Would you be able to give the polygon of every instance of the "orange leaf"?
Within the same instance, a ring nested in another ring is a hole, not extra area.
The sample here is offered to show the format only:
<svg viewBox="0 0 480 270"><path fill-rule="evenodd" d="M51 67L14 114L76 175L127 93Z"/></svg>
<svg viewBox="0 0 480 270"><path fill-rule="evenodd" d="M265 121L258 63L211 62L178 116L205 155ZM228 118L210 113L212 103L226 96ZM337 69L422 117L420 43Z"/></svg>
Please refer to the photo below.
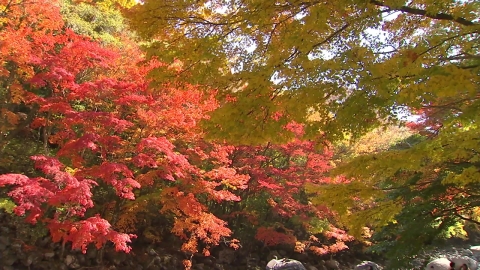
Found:
<svg viewBox="0 0 480 270"><path fill-rule="evenodd" d="M18 104L24 101L25 101L25 92L23 88L20 84L16 83L15 83L10 86L11 103Z"/></svg>
<svg viewBox="0 0 480 270"><path fill-rule="evenodd" d="M6 109L3 109L2 108L1 113L9 124L13 125L17 125L19 121L19 116L16 114Z"/></svg>

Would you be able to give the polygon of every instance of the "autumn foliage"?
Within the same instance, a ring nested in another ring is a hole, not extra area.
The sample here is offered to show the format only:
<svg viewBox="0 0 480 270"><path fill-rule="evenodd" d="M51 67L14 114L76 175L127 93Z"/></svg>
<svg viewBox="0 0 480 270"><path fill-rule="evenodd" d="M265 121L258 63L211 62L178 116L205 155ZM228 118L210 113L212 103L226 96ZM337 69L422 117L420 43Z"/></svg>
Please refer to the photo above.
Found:
<svg viewBox="0 0 480 270"><path fill-rule="evenodd" d="M376 0L364 1L172 1L166 6L162 1L146 0L126 12L129 23L148 43L145 47L147 56L172 64L167 68L154 68L149 75L159 82L182 85L188 82L204 89L217 89L218 108L208 112L209 121L201 121L208 132L200 136L218 140L215 146L227 151L220 164L211 154L212 142L202 144L187 137L174 142L176 151L193 144L196 157L188 156L189 163L207 174L220 165L240 175L249 175L248 181L237 188L220 179L209 178L207 194L192 192L197 199L238 234L254 235L269 246L286 240L300 250L312 247L318 255L340 249L348 237L331 222L359 238L373 236L380 244L373 247L376 252L389 255L391 261L410 262L424 247L453 236L466 236L465 226L472 223L478 233L479 143L479 75L480 66L478 1ZM321 241L295 239L302 230L324 234ZM331 147L324 150L321 143L336 145L335 167L329 163ZM414 120L407 126L413 129L382 129L401 123L405 119ZM223 139L236 143L236 147L221 143ZM349 141L338 154L342 141ZM324 178L326 171L337 178ZM316 142L314 150L306 138ZM172 134L164 133L170 142ZM304 184L310 187L305 193Z"/></svg>
<svg viewBox="0 0 480 270"><path fill-rule="evenodd" d="M330 168L331 151L327 145L319 150L315 142L296 138L285 144L269 144L262 146L234 146L222 141L206 141L200 123L220 106L214 90L206 91L201 87L177 80L163 81L146 75L161 68L173 77L189 76L179 60L169 63L162 63L153 58L147 61L136 43L124 36L119 36L122 45L106 45L87 36L82 36L65 26L57 1L11 1L3 4L0 51L1 99L0 146L10 147L12 138L19 135L42 146L31 158L33 168L28 172L0 174L0 186L16 205L14 212L32 224L45 223L54 242L71 243L71 248L85 251L91 243L98 248L112 241L117 251L130 252L132 240L141 235L152 241L161 241L162 235L150 234L156 215L166 218L168 231L183 240L182 250L188 253L203 252L209 254L208 249L222 243L238 249L241 245L234 237L243 235L235 231L235 218L248 216L248 223L257 239L267 245L287 243L294 246L297 239L289 226L309 231L311 219L333 220L333 214L328 209L310 204L304 190L306 183L322 184L330 180L324 175ZM276 223L294 218L299 222L285 225L289 233L273 232ZM293 122L284 126L295 134L303 132L303 126ZM140 214L150 215L146 222L136 218ZM275 218L265 220L265 214ZM317 231L325 234L332 230Z"/></svg>
<svg viewBox="0 0 480 270"><path fill-rule="evenodd" d="M134 7L134 1L116 0L90 1L0 0L0 199L14 205L13 212L32 225L45 228L53 241L83 252L113 244L117 251L128 252L136 245L179 242L177 247L190 257L200 252L208 257L215 246L237 249L264 250L280 245L295 251L323 256L347 249L354 236L375 249L401 263L430 243L453 236L465 236L467 224L480 224L479 198L479 88L478 5L472 1L367 1L363 3L322 1L305 2L245 1L239 4L226 1L172 1L171 5L161 5L161 1L146 1ZM401 128L392 126L413 115L415 120ZM137 32L128 31L122 13ZM192 260L182 261L186 269L192 268Z"/></svg>

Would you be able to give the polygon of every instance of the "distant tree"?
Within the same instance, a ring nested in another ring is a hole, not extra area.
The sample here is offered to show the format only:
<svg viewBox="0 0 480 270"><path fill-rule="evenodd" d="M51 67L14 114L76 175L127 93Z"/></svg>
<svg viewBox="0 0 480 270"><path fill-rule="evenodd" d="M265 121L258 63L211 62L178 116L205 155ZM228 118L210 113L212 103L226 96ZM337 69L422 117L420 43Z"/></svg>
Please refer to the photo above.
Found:
<svg viewBox="0 0 480 270"><path fill-rule="evenodd" d="M71 29L78 34L88 36L105 44L121 46L122 45L121 38L122 36L131 34L128 30L125 24L125 21L119 9L111 4L106 4L104 0L94 4L87 1L64 0L60 1L62 17L64 18L67 27Z"/></svg>

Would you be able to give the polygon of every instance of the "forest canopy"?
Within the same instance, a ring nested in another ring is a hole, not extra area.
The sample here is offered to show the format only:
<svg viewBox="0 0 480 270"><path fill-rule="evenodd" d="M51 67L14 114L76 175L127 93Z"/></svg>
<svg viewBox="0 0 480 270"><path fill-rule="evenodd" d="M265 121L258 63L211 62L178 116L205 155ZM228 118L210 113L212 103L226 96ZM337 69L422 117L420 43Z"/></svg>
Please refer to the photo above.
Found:
<svg viewBox="0 0 480 270"><path fill-rule="evenodd" d="M307 124L306 136L317 136L319 131L329 140L341 139L346 134L359 135L379 124L394 121L405 114L420 114L428 108L441 108L453 116L475 102L478 92L478 73L479 5L478 1L295 1L172 1L168 4L148 0L128 11L129 24L142 36L152 42L147 49L148 54L166 61L180 60L191 81L221 90L225 97L223 106L214 112L207 126L212 138L226 138L232 142L253 143L288 139L292 134L281 127L292 121ZM154 74L161 79L162 74Z"/></svg>

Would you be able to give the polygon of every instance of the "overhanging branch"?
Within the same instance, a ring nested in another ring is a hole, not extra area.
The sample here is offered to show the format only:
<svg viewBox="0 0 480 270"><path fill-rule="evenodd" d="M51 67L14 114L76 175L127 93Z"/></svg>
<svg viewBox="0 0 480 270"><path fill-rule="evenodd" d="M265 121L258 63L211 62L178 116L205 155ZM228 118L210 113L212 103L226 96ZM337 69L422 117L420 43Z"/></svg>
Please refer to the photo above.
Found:
<svg viewBox="0 0 480 270"><path fill-rule="evenodd" d="M430 18L440 20L446 20L453 21L460 24L467 26L469 26L478 25L478 24L464 18L460 17L456 17L450 14L444 13L431 14L429 13L425 10L414 8L406 6L403 6L396 8L390 6L381 1L375 0L370 0L370 4L371 3L377 6L387 7L389 10L394 11L398 11L411 14L424 16Z"/></svg>

